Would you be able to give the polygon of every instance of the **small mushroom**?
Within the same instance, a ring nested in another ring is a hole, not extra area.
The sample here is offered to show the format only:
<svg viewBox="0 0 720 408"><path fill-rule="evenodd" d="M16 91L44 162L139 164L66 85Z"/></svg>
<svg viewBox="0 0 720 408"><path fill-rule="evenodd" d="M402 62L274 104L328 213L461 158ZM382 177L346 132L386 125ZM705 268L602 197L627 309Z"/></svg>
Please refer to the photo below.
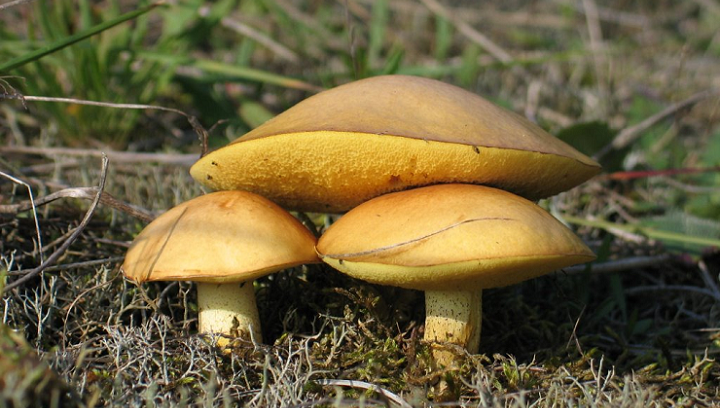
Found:
<svg viewBox="0 0 720 408"><path fill-rule="evenodd" d="M520 116L497 106L475 94L439 81L413 76L391 75L365 79L340 86L310 97L226 146L203 157L190 170L192 176L200 183L214 190L244 190L258 193L289 209L318 212L343 212L381 194L440 183L464 183L489 185L507 190L533 200L557 194L583 182L601 171L599 164Z"/></svg>
<svg viewBox="0 0 720 408"><path fill-rule="evenodd" d="M261 329L253 285L255 279L293 266L319 262L314 247L316 240L312 233L289 213L267 199L252 193L240 191L227 191L203 195L176 206L154 220L136 237L127 253L122 269L128 278L138 283L149 281L197 281L199 317L199 332L241 337L262 342Z"/></svg>
<svg viewBox="0 0 720 408"><path fill-rule="evenodd" d="M596 257L587 246L566 227L534 203L505 191L483 186L460 184L448 184L420 188L384 195L364 203L345 214L322 235L317 246L317 251L323 261L350 276L373 283L425 291L426 307L425 340L432 342L447 342L463 346L471 353L478 353L480 338L482 289L506 286L539 276L569 265L591 261ZM452 354L439 350L434 353L437 363L442 366L452 366Z"/></svg>

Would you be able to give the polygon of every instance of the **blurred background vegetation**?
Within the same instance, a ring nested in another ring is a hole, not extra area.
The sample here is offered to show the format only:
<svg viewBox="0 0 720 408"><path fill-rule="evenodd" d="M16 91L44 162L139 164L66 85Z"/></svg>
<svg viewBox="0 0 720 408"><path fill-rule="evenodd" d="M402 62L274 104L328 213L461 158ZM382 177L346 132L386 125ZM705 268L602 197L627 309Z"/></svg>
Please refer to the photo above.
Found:
<svg viewBox="0 0 720 408"><path fill-rule="evenodd" d="M168 111L123 109L18 99L23 95L160 106L180 110L196 117L210 132L210 148L219 147L316 92L359 78L384 74L408 74L435 78L466 88L527 117L603 164L604 175L570 192L540 203L572 224L599 255L599 262L669 255L673 258L609 275L590 271L487 292L483 352L491 356L490 372L497 376L492 392L551 387L561 366L580 379L592 377L590 361L601 356L624 372L646 372L642 385L659 389L657 398L704 403L718 397L717 364L704 361L704 349L712 356L719 352L720 190L720 5L716 0L657 1L523 0L500 2L401 0L292 1L288 0L150 1L23 0L0 4L0 150L0 169L45 193L69 186L96 185L100 167L91 155L62 155L52 148L68 148L145 153L199 154L201 142L185 117ZM74 271L84 279L59 274L56 278L74 285L46 287L32 314L26 299L38 289L32 286L4 295L3 323L25 332L30 342L76 389L98 384L104 404L140 401L108 389L133 381L102 365L109 354L107 324L143 327L148 321L146 298L174 294L193 305L185 286L151 286L146 294L127 297L128 288L117 280L119 262L109 261L104 272L86 267ZM416 295L402 295L335 276L319 278L297 271L289 278L269 278L261 283L259 297L270 337L285 345L284 332L314 333L318 312L347 323L402 333L393 348L382 342L317 346L317 353L345 349L369 354L332 360L323 369L357 379L388 378L384 384L398 392L417 387L418 368L400 357L423 308ZM202 193L187 174L187 166L143 163L111 162L107 191L124 201L156 212ZM122 256L123 246L144 224L125 215L105 209L65 262ZM3 266L9 271L40 264L30 214L1 214ZM64 203L44 212L41 229L45 243L63 238L83 206ZM79 312L70 306L84 292L87 304L132 303L143 313L126 309L115 316L101 309ZM210 390L207 372L197 374L193 396L232 391L233 398L248 402L250 397L224 383ZM0 205L28 199L18 184L0 178ZM278 302L275 291L299 286L337 288L306 300L298 292ZM404 320L395 323L374 308L380 292ZM90 288L102 284L126 294L124 299L108 298ZM383 367L349 369L368 361L367 355L394 362ZM90 368L73 365L86 341L97 348L82 355ZM191 332L188 321L167 328L181 338ZM465 387L465 401L477 402L479 388ZM184 316L171 306L161 312L183 322ZM54 319L37 319L52 311L68 313ZM701 380L694 393L680 385ZM21 152L20 147L39 148L33 153ZM318 336L333 335L325 325ZM75 37L98 31L79 42ZM244 373L232 365L232 376ZM257 377L247 387L260 387ZM177 391L152 389L176 396ZM48 46L46 56L34 53Z"/></svg>
<svg viewBox="0 0 720 408"><path fill-rule="evenodd" d="M156 104L179 109L198 117L207 127L222 123L210 136L211 147L219 147L318 90L367 76L398 73L432 77L465 87L511 109L519 111L589 155L596 155L623 129L636 125L664 108L705 90L717 90L718 27L719 7L713 1L605 3L563 1L506 3L479 7L473 2L401 1L296 2L267 0L206 2L197 0L170 2L80 42L4 73L16 77L5 79L22 94L130 104ZM11 144L40 143L149 151L173 149L196 152L197 140L184 119L169 114L58 103L33 103L26 112L7 102L4 108L18 125L3 137ZM690 179L702 186L718 185L720 154L716 99L709 98L645 130L623 146L599 157L607 172L624 170L709 169L672 182ZM0 58L11 61L45 45L54 43L145 6L147 2L114 1L40 0L2 9ZM717 224L696 219L717 220L720 216L720 194L696 188L674 188L659 202L642 200L648 216L672 208L669 218L643 220L649 225L666 222L682 232L696 224L701 231L720 231Z"/></svg>

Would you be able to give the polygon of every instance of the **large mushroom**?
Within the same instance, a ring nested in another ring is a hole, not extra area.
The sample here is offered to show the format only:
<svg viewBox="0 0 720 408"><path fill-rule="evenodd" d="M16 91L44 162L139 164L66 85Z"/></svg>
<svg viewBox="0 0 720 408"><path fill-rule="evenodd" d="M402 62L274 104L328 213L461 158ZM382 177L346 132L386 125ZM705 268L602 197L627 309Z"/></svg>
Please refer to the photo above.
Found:
<svg viewBox="0 0 720 408"><path fill-rule="evenodd" d="M127 253L122 269L128 278L138 283L149 281L192 281L197 283L199 316L199 333L214 333L262 342L261 329L253 285L255 279L293 266L319 262L314 247L316 240L312 233L289 213L267 199L252 193L240 191L225 191L200 196L174 207L153 221L136 237Z"/></svg>
<svg viewBox="0 0 720 408"><path fill-rule="evenodd" d="M451 343L464 347L471 353L477 353L480 341L482 289L511 285L570 265L591 261L596 257L574 233L534 203L505 191L489 187L463 184L446 184L426 187L384 195L364 203L345 214L322 235L317 246L317 252L324 261L336 269L353 277L373 283L425 291L426 305L425 341ZM454 360L451 354L438 349L434 353L437 364L450 367Z"/></svg>
<svg viewBox="0 0 720 408"><path fill-rule="evenodd" d="M507 190L533 200L550 196L566 190L592 177L601 170L597 163L517 114L503 109L468 91L435 80L410 76L394 75L374 77L346 84L310 97L226 146L203 157L191 169L191 174L197 181L214 190L245 190L260 194L288 209L318 212L344 212L365 201L385 193L440 183L464 183L489 185Z"/></svg>

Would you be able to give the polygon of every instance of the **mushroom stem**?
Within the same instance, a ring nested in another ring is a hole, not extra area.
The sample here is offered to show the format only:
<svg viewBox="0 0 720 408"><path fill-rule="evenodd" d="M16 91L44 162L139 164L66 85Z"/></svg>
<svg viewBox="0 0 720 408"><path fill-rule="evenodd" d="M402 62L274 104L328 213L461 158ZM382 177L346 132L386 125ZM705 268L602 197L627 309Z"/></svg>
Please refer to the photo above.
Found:
<svg viewBox="0 0 720 408"><path fill-rule="evenodd" d="M476 354L479 349L482 315L482 291L425 291L426 313L424 340L429 342L446 343L456 344L466 349L472 354ZM433 347L433 356L438 367L445 367L449 368L455 365L456 353L444 347Z"/></svg>
<svg viewBox="0 0 720 408"><path fill-rule="evenodd" d="M255 298L255 293L252 281L237 283L197 283L199 318L199 333L215 333L229 336L240 337L262 343L260 320Z"/></svg>

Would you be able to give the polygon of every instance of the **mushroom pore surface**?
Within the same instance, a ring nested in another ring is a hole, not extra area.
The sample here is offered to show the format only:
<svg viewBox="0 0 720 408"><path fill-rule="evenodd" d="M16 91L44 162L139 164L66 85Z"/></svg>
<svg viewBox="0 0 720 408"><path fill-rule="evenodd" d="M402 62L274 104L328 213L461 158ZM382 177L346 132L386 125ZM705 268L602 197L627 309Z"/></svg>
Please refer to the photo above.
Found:
<svg viewBox="0 0 720 408"><path fill-rule="evenodd" d="M289 209L320 212L344 212L371 198L390 192L439 183L467 183L491 185L533 199L547 197L568 189L592 177L600 171L600 165L520 116L497 106L474 94L454 86L426 78L395 75L370 78L343 85L310 97L228 145L203 157L191 169L192 176L201 183L215 190L241 189L258 193Z"/></svg>

